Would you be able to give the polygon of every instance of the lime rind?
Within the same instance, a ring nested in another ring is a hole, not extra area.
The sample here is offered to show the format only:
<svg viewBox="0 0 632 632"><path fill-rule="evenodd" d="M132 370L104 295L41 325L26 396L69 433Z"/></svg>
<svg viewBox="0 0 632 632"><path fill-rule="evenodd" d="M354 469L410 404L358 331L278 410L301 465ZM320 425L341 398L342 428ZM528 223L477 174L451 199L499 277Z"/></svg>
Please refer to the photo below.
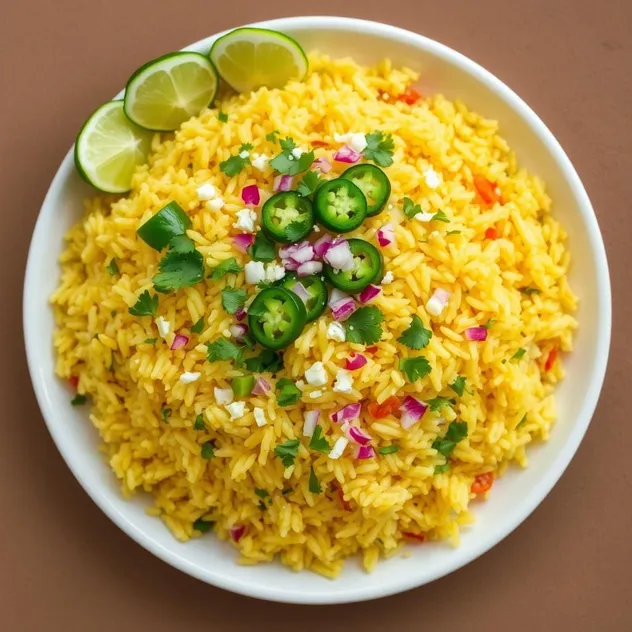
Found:
<svg viewBox="0 0 632 632"><path fill-rule="evenodd" d="M134 172L138 166L146 163L151 145L152 133L138 127L126 117L123 111L123 101L111 101L98 108L83 125L77 137L74 150L74 158L77 169L83 179L96 188L107 193L124 193L130 189Z"/></svg>
<svg viewBox="0 0 632 632"><path fill-rule="evenodd" d="M201 112L212 103L216 95L219 82L218 74L208 57L197 52L175 52L163 56L146 63L131 76L127 83L125 94L125 113L133 122L141 127L154 131L172 131L180 127L182 123Z"/></svg>
<svg viewBox="0 0 632 632"><path fill-rule="evenodd" d="M302 80L308 72L308 60L304 51L297 41L285 34L267 29L245 27L234 30L219 38L213 43L209 55L211 61L224 81L238 92L248 92L264 86L270 88L282 88L290 79Z"/></svg>

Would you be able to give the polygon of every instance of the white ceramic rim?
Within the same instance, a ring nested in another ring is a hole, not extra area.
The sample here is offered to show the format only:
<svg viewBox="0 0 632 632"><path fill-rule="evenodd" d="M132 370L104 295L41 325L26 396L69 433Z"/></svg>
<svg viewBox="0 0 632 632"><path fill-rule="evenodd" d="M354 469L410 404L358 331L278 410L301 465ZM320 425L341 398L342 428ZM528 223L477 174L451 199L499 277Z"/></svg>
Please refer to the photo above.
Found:
<svg viewBox="0 0 632 632"><path fill-rule="evenodd" d="M562 475L576 451L587 429L595 409L605 376L611 336L611 288L605 248L593 208L583 185L568 157L552 133L528 105L499 79L472 60L446 46L426 37L394 26L352 18L324 16L304 16L271 20L247 25L278 30L316 26L333 30L357 30L375 36L395 35L404 42L427 50L450 63L459 66L493 91L521 116L541 142L547 146L573 190L584 221L588 227L588 238L593 249L600 314L598 328L593 333L597 340L596 360L590 387L585 395L582 409L564 447L547 473L525 501L522 512L492 536L481 535L476 546L456 550L450 562L435 572L422 578L413 571L404 576L394 577L387 585L362 587L338 595L334 582L330 591L312 595L289 594L264 583L244 582L233 577L215 573L212 569L201 569L149 538L107 499L98 485L87 484L61 429L54 421L54 413L47 407L44 378L38 371L38 349L29 333L37 327L38 316L34 297L26 289L34 286L34 260L37 253L46 251L47 236L40 226L41 211L36 223L28 255L23 300L23 325L28 365L37 400L50 433L61 455L77 480L103 512L122 530L145 549L172 566L191 576L218 587L255 598L290 603L327 604L356 602L393 595L429 583L458 569L474 560L501 541L523 522L544 499ZM49 188L42 209L57 197L64 181L74 168L72 147L62 162ZM209 49L212 42L228 30L199 41L182 50ZM114 98L122 98L122 91Z"/></svg>

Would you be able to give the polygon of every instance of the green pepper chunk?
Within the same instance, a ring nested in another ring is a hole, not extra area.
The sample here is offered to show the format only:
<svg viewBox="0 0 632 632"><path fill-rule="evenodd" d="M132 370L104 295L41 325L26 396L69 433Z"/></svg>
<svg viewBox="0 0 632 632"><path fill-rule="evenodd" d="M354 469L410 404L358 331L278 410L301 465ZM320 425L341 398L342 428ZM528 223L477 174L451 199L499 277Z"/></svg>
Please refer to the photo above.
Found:
<svg viewBox="0 0 632 632"><path fill-rule="evenodd" d="M328 292L326 284L319 276L313 275L302 277L297 277L296 273L290 271L281 281L280 286L293 292L296 293L295 288L299 282L310 296L304 299L299 296L305 305L307 313L307 322L311 322L320 316L323 312L327 303L328 297Z"/></svg>
<svg viewBox="0 0 632 632"><path fill-rule="evenodd" d="M296 191L284 191L276 194L266 201L262 208L262 229L269 238L279 243L291 243L301 240L312 230L314 223L312 204L310 200L303 197Z"/></svg>
<svg viewBox="0 0 632 632"><path fill-rule="evenodd" d="M251 394L254 387L255 382L255 378L251 374L246 376L238 376L233 378L231 385L233 392L236 397L245 397Z"/></svg>
<svg viewBox="0 0 632 632"><path fill-rule="evenodd" d="M334 287L349 293L356 293L361 291L371 283L379 284L384 274L383 258L379 250L370 243L360 239L349 239L348 244L353 256L354 266L351 270L347 271L336 270L326 263L324 267L324 275Z"/></svg>
<svg viewBox="0 0 632 632"><path fill-rule="evenodd" d="M367 216L373 216L378 214L382 210L389 198L391 193L391 184L386 174L377 166L370 164L361 164L350 167L340 177L349 180L355 184L363 193L366 199L367 205Z"/></svg>
<svg viewBox="0 0 632 632"><path fill-rule="evenodd" d="M157 212L154 216L137 229L137 233L139 237L155 250L159 251L166 247L175 236L184 235L186 231L191 225L191 221L180 206L175 202L171 202Z"/></svg>
<svg viewBox="0 0 632 632"><path fill-rule="evenodd" d="M276 350L285 348L301 334L306 323L307 312L302 300L293 293L282 287L276 286L262 290L255 298L248 310L248 321L250 331L255 340L268 349Z"/></svg>
<svg viewBox="0 0 632 632"><path fill-rule="evenodd" d="M367 201L361 189L348 179L338 178L327 182L318 189L315 196L315 213L318 222L331 231L338 233L343 233L351 231L359 227L367 216Z"/></svg>

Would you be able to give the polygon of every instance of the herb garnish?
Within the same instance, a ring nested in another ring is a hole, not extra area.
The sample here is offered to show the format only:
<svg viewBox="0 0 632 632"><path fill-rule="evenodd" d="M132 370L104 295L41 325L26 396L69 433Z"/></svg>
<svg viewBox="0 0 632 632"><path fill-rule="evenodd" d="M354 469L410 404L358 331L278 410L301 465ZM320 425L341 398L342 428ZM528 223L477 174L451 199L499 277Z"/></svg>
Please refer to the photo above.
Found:
<svg viewBox="0 0 632 632"><path fill-rule="evenodd" d="M381 325L384 319L382 313L377 307L371 306L366 306L358 309L345 321L346 341L349 342L372 345L382 337L382 329Z"/></svg>
<svg viewBox="0 0 632 632"><path fill-rule="evenodd" d="M276 446L274 450L275 454L280 458L285 468L293 466L300 444L300 442L297 438L292 440L289 440L282 444Z"/></svg>
<svg viewBox="0 0 632 632"><path fill-rule="evenodd" d="M426 358L422 356L414 357L400 358L399 363L399 368L406 376L410 382L413 382L424 377L430 373L432 369L431 365Z"/></svg>
<svg viewBox="0 0 632 632"><path fill-rule="evenodd" d="M115 258L112 258L108 264L107 263L106 269L111 276L113 276L119 273L119 271L117 263Z"/></svg>
<svg viewBox="0 0 632 632"><path fill-rule="evenodd" d="M142 316L146 315L155 317L159 300L157 295L150 295L149 291L145 290L140 294L136 303L133 307L129 308L128 312L132 315L137 316Z"/></svg>
<svg viewBox="0 0 632 632"><path fill-rule="evenodd" d="M243 153L247 153L254 148L251 144L245 143L247 144L242 144L237 155L231 157L220 163L220 170L228 176L231 177L239 174L246 166L251 165L249 155L245 157L242 156Z"/></svg>
<svg viewBox="0 0 632 632"><path fill-rule="evenodd" d="M247 292L243 289L238 289L224 288L221 292L221 299L222 305L226 312L230 314L234 314L241 308L242 308L247 298Z"/></svg>
<svg viewBox="0 0 632 632"><path fill-rule="evenodd" d="M314 467L310 465L310 473L308 486L311 493L318 494L322 493L322 489L314 471Z"/></svg>
<svg viewBox="0 0 632 632"><path fill-rule="evenodd" d="M314 152L312 151L302 153L297 159L292 152L297 148L296 144L293 139L289 137L279 141L283 151L275 157L271 159L269 163L272 168L280 174L294 176L308 169L312 164L314 160Z"/></svg>
<svg viewBox="0 0 632 632"><path fill-rule="evenodd" d="M291 405L297 402L301 395L300 389L288 378L282 378L277 381L276 387L277 395L277 403L283 407Z"/></svg>
<svg viewBox="0 0 632 632"><path fill-rule="evenodd" d="M400 336L397 340L406 346L411 349L418 350L425 348L428 344L433 335L431 330L425 328L419 316L415 314L413 315L411 324Z"/></svg>
<svg viewBox="0 0 632 632"><path fill-rule="evenodd" d="M366 160L372 161L381 166L387 167L393 164L393 155L394 143L391 134L384 135L382 131L376 131L366 135L367 146L362 153Z"/></svg>
<svg viewBox="0 0 632 632"><path fill-rule="evenodd" d="M309 448L323 453L329 453L331 449L329 443L326 438L322 436L322 429L320 425L316 425L313 433L310 439Z"/></svg>
<svg viewBox="0 0 632 632"><path fill-rule="evenodd" d="M447 458L451 456L457 444L468 435L468 428L466 422L452 421L449 426L444 437L437 437L433 442L431 447L436 450Z"/></svg>
<svg viewBox="0 0 632 632"><path fill-rule="evenodd" d="M274 260L276 257L276 249L274 243L267 237L263 231L259 231L256 235L253 245L248 248L248 253L255 261L268 262Z"/></svg>
<svg viewBox="0 0 632 632"><path fill-rule="evenodd" d="M221 338L216 341L207 344L208 361L212 362L220 360L235 360L237 364L240 364L243 358L243 349L225 338Z"/></svg>
<svg viewBox="0 0 632 632"><path fill-rule="evenodd" d="M243 270L242 266L238 264L237 260L233 256L212 269L208 277L213 280L219 280L227 274L237 274Z"/></svg>

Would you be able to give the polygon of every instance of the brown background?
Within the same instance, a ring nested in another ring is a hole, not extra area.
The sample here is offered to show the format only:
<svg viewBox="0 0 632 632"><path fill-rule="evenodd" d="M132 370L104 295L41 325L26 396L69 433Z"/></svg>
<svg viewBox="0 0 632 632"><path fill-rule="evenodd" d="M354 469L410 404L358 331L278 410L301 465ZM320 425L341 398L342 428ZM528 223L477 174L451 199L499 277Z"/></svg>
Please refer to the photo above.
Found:
<svg viewBox="0 0 632 632"><path fill-rule="evenodd" d="M20 0L0 12L0 194L0 329L3 338L0 368L0 631L170 631L205 628L216 631L275 630L446 630L559 630L620 632L632 630L632 534L630 444L632 440L632 400L630 396L632 321L631 227L632 171L632 2L628 0L443 0L436 2L417 0L322 0L312 3L278 0ZM181 47L211 33L246 22L301 13L350 15L389 22L435 38L480 62L516 90L548 124L573 160L592 198L606 242L612 273L614 304L614 333L609 370L601 400L587 437L562 480L528 521L487 555L456 573L419 590L367 604L312 608L258 602L211 588L174 570L137 546L104 517L71 476L49 437L32 394L23 351L20 307L24 264L33 224L51 178L86 115L117 92L135 67L154 56Z"/></svg>

